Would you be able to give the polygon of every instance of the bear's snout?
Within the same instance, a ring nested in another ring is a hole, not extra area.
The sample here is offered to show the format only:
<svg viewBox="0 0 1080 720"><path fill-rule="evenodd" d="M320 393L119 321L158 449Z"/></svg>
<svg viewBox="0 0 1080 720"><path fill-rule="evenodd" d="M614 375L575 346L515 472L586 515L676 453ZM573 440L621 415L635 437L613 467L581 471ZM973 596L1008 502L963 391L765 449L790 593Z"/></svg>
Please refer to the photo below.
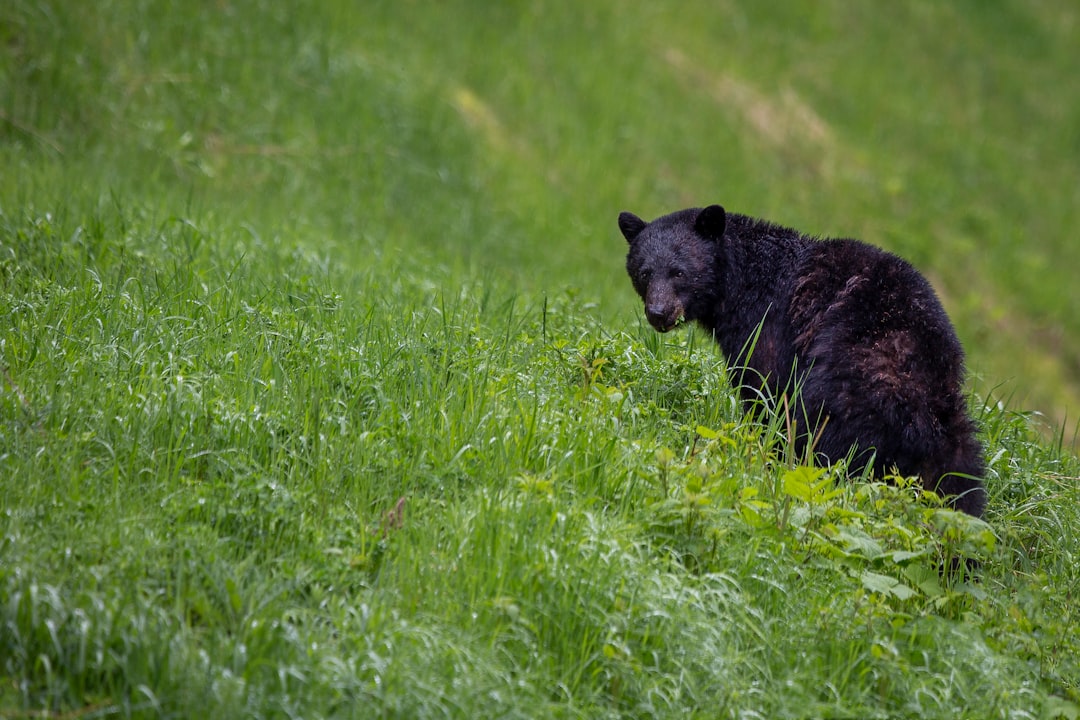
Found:
<svg viewBox="0 0 1080 720"><path fill-rule="evenodd" d="M648 321L656 330L663 333L669 331L681 322L683 318L683 309L677 304L671 305L659 303L647 303L645 307L645 313Z"/></svg>

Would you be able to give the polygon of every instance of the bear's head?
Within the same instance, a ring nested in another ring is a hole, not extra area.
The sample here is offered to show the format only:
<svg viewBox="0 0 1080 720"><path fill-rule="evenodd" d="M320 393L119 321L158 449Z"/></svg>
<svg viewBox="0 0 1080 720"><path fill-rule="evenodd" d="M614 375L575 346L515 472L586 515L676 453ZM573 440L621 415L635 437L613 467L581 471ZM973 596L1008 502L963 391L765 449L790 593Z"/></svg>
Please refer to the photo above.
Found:
<svg viewBox="0 0 1080 720"><path fill-rule="evenodd" d="M684 322L708 321L715 307L718 277L719 247L722 243L726 224L726 212L718 204L703 209L693 208L666 215L648 223L632 213L624 212L619 215L619 228L629 244L626 267L635 289L644 302L646 318L658 332L666 332Z"/></svg>

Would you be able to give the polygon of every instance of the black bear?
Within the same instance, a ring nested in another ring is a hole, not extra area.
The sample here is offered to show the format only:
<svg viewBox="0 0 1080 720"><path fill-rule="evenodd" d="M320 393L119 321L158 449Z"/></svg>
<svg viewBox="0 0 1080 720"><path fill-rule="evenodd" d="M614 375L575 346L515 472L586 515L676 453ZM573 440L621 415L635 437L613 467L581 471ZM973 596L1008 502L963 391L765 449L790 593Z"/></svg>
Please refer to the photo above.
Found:
<svg viewBox="0 0 1080 720"><path fill-rule="evenodd" d="M851 457L850 469L855 472L872 463L875 469L919 477L926 486L949 498L956 508L979 518L986 505L983 452L963 396L963 351L951 323L928 281L904 259L850 238L819 240L769 222L731 213L714 205L675 212L648 223L630 212L621 213L617 224L630 245L625 268L643 301L648 322L661 333L692 320L711 333L725 354L744 401L788 395L799 398L798 413L804 420L797 436L799 453L809 444L825 463Z"/></svg>

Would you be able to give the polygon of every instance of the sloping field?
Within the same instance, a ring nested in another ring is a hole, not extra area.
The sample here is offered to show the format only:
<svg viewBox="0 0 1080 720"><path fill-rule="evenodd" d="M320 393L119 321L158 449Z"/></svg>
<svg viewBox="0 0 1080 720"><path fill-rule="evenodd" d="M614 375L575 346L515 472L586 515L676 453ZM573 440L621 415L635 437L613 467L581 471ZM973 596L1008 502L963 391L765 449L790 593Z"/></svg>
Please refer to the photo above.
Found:
<svg viewBox="0 0 1080 720"><path fill-rule="evenodd" d="M1071 3L691 3L678 8L611 1L564 7L541 2L53 2L14 0L0 10L0 416L0 717L1078 717L1079 713L1080 467L1068 448L1080 403L1080 245L1080 87L1074 80L1080 13ZM936 285L969 351L973 402L987 448L990 503L985 524L943 509L909 484L847 483L842 468L814 469L789 453L785 417L745 417L727 383L721 354L699 333L658 336L641 323L614 218L625 208L646 217L710 201L821 235L854 235L909 257ZM980 562L976 578L941 572L964 557Z"/></svg>

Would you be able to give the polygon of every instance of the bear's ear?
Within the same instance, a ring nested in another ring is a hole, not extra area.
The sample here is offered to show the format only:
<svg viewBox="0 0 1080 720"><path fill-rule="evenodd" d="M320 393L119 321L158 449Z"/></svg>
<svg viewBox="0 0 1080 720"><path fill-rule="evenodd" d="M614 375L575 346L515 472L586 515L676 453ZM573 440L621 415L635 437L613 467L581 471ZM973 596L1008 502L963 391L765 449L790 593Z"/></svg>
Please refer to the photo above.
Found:
<svg viewBox="0 0 1080 720"><path fill-rule="evenodd" d="M634 240L646 226L648 224L637 216L629 212L621 212L618 218L618 224L621 231L628 242L633 242Z"/></svg>
<svg viewBox="0 0 1080 720"><path fill-rule="evenodd" d="M716 205L710 205L702 210L698 215L694 227L696 232L705 239L719 240L723 238L724 232L726 225L726 213L723 207Z"/></svg>

